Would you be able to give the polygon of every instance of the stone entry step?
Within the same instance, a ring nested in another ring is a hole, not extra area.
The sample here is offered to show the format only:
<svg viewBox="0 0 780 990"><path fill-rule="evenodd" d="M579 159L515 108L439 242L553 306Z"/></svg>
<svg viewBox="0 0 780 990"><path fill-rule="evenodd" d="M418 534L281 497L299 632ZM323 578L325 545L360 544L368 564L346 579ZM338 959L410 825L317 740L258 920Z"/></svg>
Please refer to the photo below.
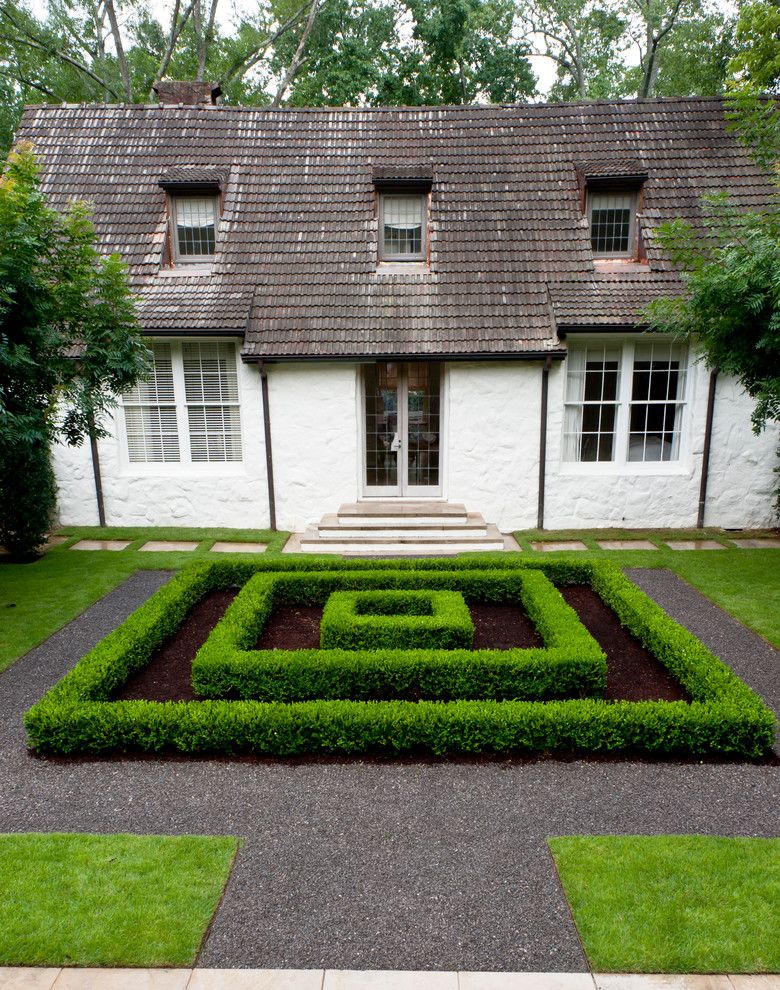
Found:
<svg viewBox="0 0 780 990"><path fill-rule="evenodd" d="M442 502L408 502L374 501L351 503L340 506L337 512L324 515L316 526L310 526L298 539L296 547L290 546L288 551L350 555L445 555L471 551L505 550L505 538L495 526L487 523L479 513L468 512L464 505Z"/></svg>

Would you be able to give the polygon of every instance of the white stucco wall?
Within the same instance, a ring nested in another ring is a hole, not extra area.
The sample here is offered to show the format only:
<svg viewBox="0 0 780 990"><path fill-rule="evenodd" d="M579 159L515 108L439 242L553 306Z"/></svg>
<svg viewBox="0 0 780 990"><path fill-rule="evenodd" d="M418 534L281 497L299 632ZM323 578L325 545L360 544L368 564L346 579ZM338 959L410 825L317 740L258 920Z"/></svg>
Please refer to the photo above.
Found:
<svg viewBox="0 0 780 990"><path fill-rule="evenodd" d="M112 434L98 443L107 524L115 526L191 526L243 528L265 528L269 522L260 377L256 368L238 361L238 375L241 412L243 463L188 464L184 463L154 464L130 463L127 456L121 408L116 410L109 425ZM97 525L98 519L89 443L77 449L56 445L53 451L53 463L58 486L58 511L60 522L66 525Z"/></svg>
<svg viewBox="0 0 780 990"><path fill-rule="evenodd" d="M343 502L354 502L358 496L359 462L359 367L350 363L274 364L268 368L269 396L272 427L272 442L278 528L299 531L328 513L335 512Z"/></svg>
<svg viewBox="0 0 780 990"><path fill-rule="evenodd" d="M443 497L479 512L505 532L536 526L542 362L453 362L445 368ZM360 366L337 362L268 366L278 528L300 531L340 505L360 497ZM574 465L561 462L565 362L555 362L550 373L545 527L549 529L605 527L693 527L697 515L708 374L702 366L691 363L680 461L672 464ZM260 376L254 366L239 365L244 460L242 464L162 465L128 464L122 428L99 444L108 525L164 525L262 528L269 523ZM772 505L777 428L754 437L750 422L752 403L730 379L720 376L716 400L706 525L738 528L772 525L775 521ZM54 452L61 522L77 526L98 523L89 446L75 449L58 446Z"/></svg>

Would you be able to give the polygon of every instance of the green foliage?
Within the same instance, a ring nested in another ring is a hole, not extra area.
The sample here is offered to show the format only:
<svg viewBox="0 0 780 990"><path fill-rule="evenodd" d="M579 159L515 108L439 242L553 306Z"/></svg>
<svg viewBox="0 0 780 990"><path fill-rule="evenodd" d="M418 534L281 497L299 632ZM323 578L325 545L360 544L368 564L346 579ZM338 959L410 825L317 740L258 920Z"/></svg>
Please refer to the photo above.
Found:
<svg viewBox="0 0 780 990"><path fill-rule="evenodd" d="M160 967L192 967L229 875L237 844L235 838L196 836L49 834L22 833L0 836L0 965L7 966Z"/></svg>
<svg viewBox="0 0 780 990"><path fill-rule="evenodd" d="M349 650L400 649L472 649L474 627L462 594L451 591L397 591L369 591L333 592L326 603L321 622L321 647Z"/></svg>
<svg viewBox="0 0 780 990"><path fill-rule="evenodd" d="M12 154L0 182L0 465L17 466L20 485L26 470L39 479L43 487L37 499L41 516L20 525L12 521L6 534L18 551L32 552L49 523L52 488L42 450L57 436L78 445L89 432L101 435L100 419L115 403L115 395L134 383L146 368L147 352L136 324L133 300L126 281L126 269L116 254L102 259L94 246L94 232L86 204L72 203L62 215L48 207L40 190L37 163L32 148L25 147ZM18 490L9 479L1 490L7 500L0 504L0 517L12 519L20 509L12 503Z"/></svg>
<svg viewBox="0 0 780 990"><path fill-rule="evenodd" d="M197 693L208 698L235 697L268 701L291 701L328 698L376 699L381 698L554 698L602 694L607 676L604 654L556 589L541 572L534 570L423 571L372 570L325 573L259 573L248 581L198 653L193 664L193 684ZM392 595L387 588L400 587L405 595L414 595L410 587L455 589L473 601L520 602L537 628L546 647L540 649L484 650L378 648L371 649L261 650L253 649L275 604L326 604L339 589L373 587L386 589L377 594Z"/></svg>
<svg viewBox="0 0 780 990"><path fill-rule="evenodd" d="M780 940L775 936L780 915L780 839L728 838L692 835L682 836L574 836L548 840L591 968L599 972L694 973L775 973L780 967Z"/></svg>
<svg viewBox="0 0 780 990"><path fill-rule="evenodd" d="M753 420L757 432L771 420L780 420L780 198L764 213L742 212L730 205L725 196L706 200L703 205L704 235L687 222L678 220L662 226L658 232L659 240L674 262L682 268L687 291L683 298L658 300L649 306L646 314L652 330L674 334L696 342L703 352L708 365L734 375L756 403Z"/></svg>
<svg viewBox="0 0 780 990"><path fill-rule="evenodd" d="M17 557L24 558L43 543L52 523L56 504L56 484L50 460L48 443L37 438L24 445L5 443L0 438L0 544ZM41 433L46 429L42 424Z"/></svg>
<svg viewBox="0 0 780 990"><path fill-rule="evenodd" d="M252 574L274 571L274 560L225 562L193 566L173 580L92 651L24 716L30 744L40 751L68 753L137 749L156 752L213 753L257 752L284 755L314 751L352 753L374 750L396 753L424 750L436 753L495 751L641 751L653 753L719 753L759 757L774 743L775 718L758 697L700 643L627 580L613 564L534 561L528 569L567 577L588 575L605 602L617 612L623 624L651 648L691 693L692 702L610 703L592 699L541 702L480 700L434 701L364 701L319 699L292 703L214 700L162 704L142 701L112 702L107 699L181 622L194 601L211 588L246 582ZM292 588L298 580L298 600L321 594L338 579L347 586L356 579L320 560L320 571L300 574L301 562L279 562L277 578ZM358 576L365 583L373 567L378 586L414 587L427 574L429 587L436 587L443 574L431 566L414 570L415 561L365 562ZM464 573L462 592L481 583L477 573ZM481 568L490 593L491 561L484 557ZM237 631L246 650L249 630ZM522 572L526 566L519 561L510 570Z"/></svg>

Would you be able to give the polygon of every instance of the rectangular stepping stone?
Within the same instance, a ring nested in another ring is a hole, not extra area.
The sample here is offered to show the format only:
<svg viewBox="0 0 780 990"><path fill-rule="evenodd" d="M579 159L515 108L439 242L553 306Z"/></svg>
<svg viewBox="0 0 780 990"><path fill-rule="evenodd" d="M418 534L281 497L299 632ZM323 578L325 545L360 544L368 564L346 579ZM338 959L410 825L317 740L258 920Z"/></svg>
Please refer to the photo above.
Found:
<svg viewBox="0 0 780 990"><path fill-rule="evenodd" d="M531 542L531 547L536 551L543 552L566 551L583 551L587 550L587 546L580 541L545 541Z"/></svg>
<svg viewBox="0 0 780 990"><path fill-rule="evenodd" d="M458 990L458 974L454 972L420 971L370 971L326 970L322 990Z"/></svg>
<svg viewBox="0 0 780 990"><path fill-rule="evenodd" d="M636 974L593 974L597 990L734 990L727 975L662 974L640 975Z"/></svg>
<svg viewBox="0 0 780 990"><path fill-rule="evenodd" d="M598 540L597 542L600 548L606 550L658 550L657 546L648 540Z"/></svg>
<svg viewBox="0 0 780 990"><path fill-rule="evenodd" d="M709 540L704 539L700 540L685 540L673 541L669 540L665 541L667 546L673 550L685 551L700 550L721 550L725 549L724 545L714 540Z"/></svg>
<svg viewBox="0 0 780 990"><path fill-rule="evenodd" d="M263 543L241 542L223 542L216 542L210 547L210 552L231 553L263 553L266 549L268 545Z"/></svg>
<svg viewBox="0 0 780 990"><path fill-rule="evenodd" d="M183 541L149 541L139 548L141 552L157 552L180 551L194 551L197 547L199 542Z"/></svg>
<svg viewBox="0 0 780 990"><path fill-rule="evenodd" d="M51 990L57 977L61 973L59 968L7 967L0 967L0 990Z"/></svg>
<svg viewBox="0 0 780 990"><path fill-rule="evenodd" d="M112 540L94 540L84 539L73 545L70 550L82 550L95 551L99 550L112 551L120 551L126 549L132 541Z"/></svg>
<svg viewBox="0 0 780 990"><path fill-rule="evenodd" d="M53 990L131 990L186 990L192 971L188 969L183 969L75 968L64 968L53 985Z"/></svg>
<svg viewBox="0 0 780 990"><path fill-rule="evenodd" d="M769 548L780 548L780 538L749 538L745 539L731 539L732 543L741 548L749 549L750 548L760 549Z"/></svg>
<svg viewBox="0 0 780 990"><path fill-rule="evenodd" d="M47 537L45 545L46 548L56 546L61 544L67 541L70 537L59 535L51 535Z"/></svg>
<svg viewBox="0 0 780 990"><path fill-rule="evenodd" d="M186 990L253 990L321 990L323 982L324 973L323 969L311 970L279 969L275 970L255 969L195 969Z"/></svg>
<svg viewBox="0 0 780 990"><path fill-rule="evenodd" d="M543 973L521 972L459 972L459 990L594 990L594 979L589 973L565 973L547 972Z"/></svg>

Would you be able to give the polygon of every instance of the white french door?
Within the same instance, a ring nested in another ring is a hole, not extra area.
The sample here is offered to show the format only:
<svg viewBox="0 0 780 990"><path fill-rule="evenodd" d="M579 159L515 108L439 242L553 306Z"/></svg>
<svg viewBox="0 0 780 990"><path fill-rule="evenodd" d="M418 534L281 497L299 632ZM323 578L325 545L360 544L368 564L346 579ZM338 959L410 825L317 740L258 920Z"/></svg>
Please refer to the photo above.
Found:
<svg viewBox="0 0 780 990"><path fill-rule="evenodd" d="M364 426L363 491L366 496L393 497L437 496L441 494L441 411L442 365L434 362L382 362L365 367L363 382L363 418Z"/></svg>

